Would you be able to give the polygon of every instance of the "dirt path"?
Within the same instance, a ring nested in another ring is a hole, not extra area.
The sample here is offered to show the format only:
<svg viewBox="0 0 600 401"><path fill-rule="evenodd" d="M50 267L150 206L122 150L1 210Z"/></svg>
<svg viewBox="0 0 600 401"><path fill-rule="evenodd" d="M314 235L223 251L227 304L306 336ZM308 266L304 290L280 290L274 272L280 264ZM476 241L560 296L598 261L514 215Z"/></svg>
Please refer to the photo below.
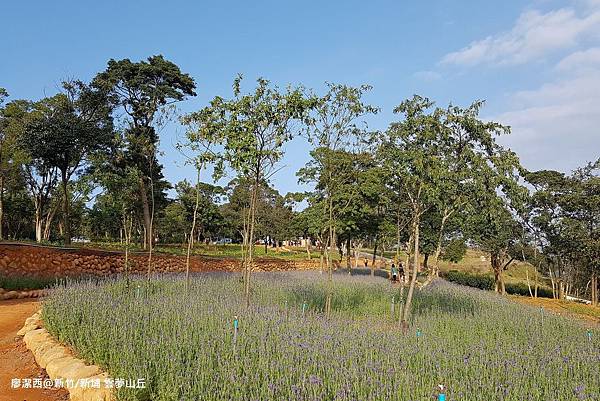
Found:
<svg viewBox="0 0 600 401"><path fill-rule="evenodd" d="M12 378L27 379L47 378L45 371L36 364L32 354L26 348L21 339L16 340L16 333L23 325L25 320L40 308L40 303L30 299L23 299L19 300L0 301L0 401L61 401L68 400L68 393L63 389L41 389L35 388L26 389L20 388L12 389L11 384Z"/></svg>

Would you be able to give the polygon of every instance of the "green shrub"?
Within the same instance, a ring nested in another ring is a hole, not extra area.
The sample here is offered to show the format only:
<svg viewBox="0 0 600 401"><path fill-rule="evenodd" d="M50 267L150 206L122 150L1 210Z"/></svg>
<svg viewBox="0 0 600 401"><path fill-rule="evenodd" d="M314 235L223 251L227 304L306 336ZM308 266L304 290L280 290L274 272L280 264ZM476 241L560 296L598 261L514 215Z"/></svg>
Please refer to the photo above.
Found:
<svg viewBox="0 0 600 401"><path fill-rule="evenodd" d="M451 270L443 275L443 276L447 281L484 290L493 290L495 286L494 278L488 275L472 274L455 270ZM526 283L505 283L506 293L516 295L529 296L529 289ZM538 287L538 297L551 298L553 297L552 290L547 287ZM532 293L534 290L532 286Z"/></svg>
<svg viewBox="0 0 600 401"><path fill-rule="evenodd" d="M505 286L506 292L509 294L526 296L530 296L528 285L524 283L506 283ZM537 293L538 297L551 298L553 297L552 290L546 287L538 287ZM534 292L534 288L532 285L531 291Z"/></svg>
<svg viewBox="0 0 600 401"><path fill-rule="evenodd" d="M43 277L44 278L36 277L26 277L8 276L6 277L0 277L0 288L10 291L17 290L34 290L39 289L48 288L52 286L57 283L57 278Z"/></svg>
<svg viewBox="0 0 600 401"><path fill-rule="evenodd" d="M459 284L476 288L484 290L492 290L494 287L494 281L493 277L485 275L477 274L471 274L455 270L451 270L444 275L444 278L449 281Z"/></svg>

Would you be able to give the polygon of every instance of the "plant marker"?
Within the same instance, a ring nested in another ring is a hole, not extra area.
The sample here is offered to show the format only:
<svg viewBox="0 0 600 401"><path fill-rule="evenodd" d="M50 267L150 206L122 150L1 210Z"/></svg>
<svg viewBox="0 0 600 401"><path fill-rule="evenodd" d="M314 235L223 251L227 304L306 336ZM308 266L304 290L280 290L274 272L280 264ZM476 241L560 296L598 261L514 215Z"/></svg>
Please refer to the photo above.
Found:
<svg viewBox="0 0 600 401"><path fill-rule="evenodd" d="M589 329L587 331L587 336L589 341L591 342L592 340L592 331L593 330Z"/></svg>
<svg viewBox="0 0 600 401"><path fill-rule="evenodd" d="M234 333L233 340L235 344L237 340L237 339L239 323L237 315L235 316L234 317L233 325L234 329Z"/></svg>
<svg viewBox="0 0 600 401"><path fill-rule="evenodd" d="M540 306L541 320L542 326L543 324L544 310L543 306Z"/></svg>
<svg viewBox="0 0 600 401"><path fill-rule="evenodd" d="M140 296L140 285L137 285L136 293L136 297L139 298Z"/></svg>
<svg viewBox="0 0 600 401"><path fill-rule="evenodd" d="M305 314L306 308L307 310L307 304L305 300L302 306L302 316L306 315Z"/></svg>
<svg viewBox="0 0 600 401"><path fill-rule="evenodd" d="M395 313L395 296L392 297L391 308L392 318L394 317Z"/></svg>
<svg viewBox="0 0 600 401"><path fill-rule="evenodd" d="M444 386L441 384L439 385L438 386L439 390L438 397L438 401L446 401L446 397L445 390Z"/></svg>

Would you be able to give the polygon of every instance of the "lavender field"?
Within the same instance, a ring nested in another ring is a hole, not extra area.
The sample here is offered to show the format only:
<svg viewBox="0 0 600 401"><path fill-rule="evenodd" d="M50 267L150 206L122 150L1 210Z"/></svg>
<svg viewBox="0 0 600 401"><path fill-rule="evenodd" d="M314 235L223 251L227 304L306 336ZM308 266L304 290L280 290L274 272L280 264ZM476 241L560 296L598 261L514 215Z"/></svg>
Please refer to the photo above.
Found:
<svg viewBox="0 0 600 401"><path fill-rule="evenodd" d="M585 327L576 322L513 303L499 296L438 281L416 294L414 316L409 333L403 334L398 325L397 306L400 291L381 278L336 276L332 317L326 318L321 312L326 290L322 277L317 274L256 274L252 296L253 306L246 310L239 275L210 274L195 276L188 295L180 278L164 277L148 283L144 280L135 281L127 288L124 280L80 283L58 289L44 302L43 317L48 330L63 342L72 346L82 357L103 367L113 377L146 378L147 389L120 389L117 395L119 400L408 400L419 401L436 399L436 388L440 383L447 387L447 399L456 401L525 400L565 401L570 400L600 400L600 332L588 337ZM239 317L239 332L234 339L233 316Z"/></svg>

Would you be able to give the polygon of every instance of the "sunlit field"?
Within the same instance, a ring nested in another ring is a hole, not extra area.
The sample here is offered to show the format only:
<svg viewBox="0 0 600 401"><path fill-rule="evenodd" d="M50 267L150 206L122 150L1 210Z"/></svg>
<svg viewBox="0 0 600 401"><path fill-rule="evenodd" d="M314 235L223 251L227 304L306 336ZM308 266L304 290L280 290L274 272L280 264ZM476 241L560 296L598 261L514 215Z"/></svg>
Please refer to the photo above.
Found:
<svg viewBox="0 0 600 401"><path fill-rule="evenodd" d="M246 310L239 274L214 274L194 275L188 294L183 280L177 277L163 277L155 281L133 280L128 287L124 280L81 283L59 289L44 303L43 318L49 331L61 341L71 345L83 358L106 369L112 377L146 378L147 389L120 389L117 395L119 400L427 400L436 398L438 385L447 386L447 400L557 400L600 400L600 341L598 334L588 335L587 327L540 310L516 304L493 294L438 281L415 295L413 318L405 335L398 325L398 304L402 302L400 289L377 277L336 275L331 317L322 314L326 290L324 279L317 273L256 274L253 279L252 306ZM234 334L234 318L239 318L239 331Z"/></svg>

